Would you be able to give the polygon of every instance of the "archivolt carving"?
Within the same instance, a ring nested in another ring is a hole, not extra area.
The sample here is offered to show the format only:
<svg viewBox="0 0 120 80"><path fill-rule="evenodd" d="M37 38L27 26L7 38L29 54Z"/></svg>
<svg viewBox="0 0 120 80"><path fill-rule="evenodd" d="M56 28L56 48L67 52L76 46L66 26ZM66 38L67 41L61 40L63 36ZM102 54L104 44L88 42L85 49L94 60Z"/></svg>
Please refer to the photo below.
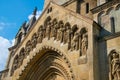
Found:
<svg viewBox="0 0 120 80"><path fill-rule="evenodd" d="M109 58L109 62L110 70L110 74L111 78L110 76L111 80L120 80L120 55L116 50L112 50L110 53Z"/></svg>
<svg viewBox="0 0 120 80"><path fill-rule="evenodd" d="M62 78L63 79L64 77L64 80L75 80L74 77L73 73L71 72L73 72L69 61L66 56L57 49L53 48L49 46L45 46L41 47L41 48L39 53L43 52L44 49L44 53L42 57L41 55L41 57L38 61L34 61L38 63L35 63L32 67L31 65L32 70L31 68L29 73L28 71L29 74L27 74L25 79L23 80L28 80L30 78L32 80L49 80L47 79L45 79L45 77L47 78L48 75L50 75L50 73L56 73L55 74L57 73L62 75L61 79ZM65 61L64 62L65 65L66 63L68 68L66 70L65 66L60 63L56 62L57 60L57 59L61 61ZM33 74L32 74L34 69L35 73ZM59 80L61 78L57 79ZM37 66L40 65L42 66ZM18 79L20 80L20 78ZM51 79L53 79L52 77ZM56 78L54 79L56 80ZM27 69L27 66L26 67ZM50 72L49 71L50 69Z"/></svg>
<svg viewBox="0 0 120 80"><path fill-rule="evenodd" d="M115 8L115 10L119 10L120 8L120 4L118 4Z"/></svg>
<svg viewBox="0 0 120 80"><path fill-rule="evenodd" d="M73 51L74 50L80 50L80 55L85 55L87 54L88 44L88 32L86 28L82 28L80 32L78 32L78 27L75 23L75 25L71 27L70 23L67 22L64 26L64 24L62 20L58 22L57 23L57 19L52 20L50 16L48 17L47 18L44 23L44 26L41 25L39 28L37 33L34 33L31 39L32 40L30 40L26 43L25 50L24 49L20 52L19 57L20 62L17 66L19 66L19 68L22 63L23 59L29 55L30 51L31 51L36 47L37 43L42 43L43 38L47 37L49 39L52 37L54 37L55 40L60 41L60 42L65 44L68 43L68 51L69 49ZM48 48L48 47L45 46L45 48L49 49ZM14 63L17 63L16 59ZM66 63L69 64L67 60L66 61ZM66 58L65 56L64 59L66 59ZM60 53L59 51L58 53ZM17 65L13 65L15 66ZM16 67L12 67L14 68Z"/></svg>

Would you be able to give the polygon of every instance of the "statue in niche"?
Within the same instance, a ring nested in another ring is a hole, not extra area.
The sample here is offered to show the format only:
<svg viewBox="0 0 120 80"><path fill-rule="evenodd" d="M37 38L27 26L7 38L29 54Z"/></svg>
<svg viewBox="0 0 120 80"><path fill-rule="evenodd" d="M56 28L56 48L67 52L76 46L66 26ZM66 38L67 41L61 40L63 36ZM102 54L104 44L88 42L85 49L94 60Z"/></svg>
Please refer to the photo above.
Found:
<svg viewBox="0 0 120 80"><path fill-rule="evenodd" d="M50 35L51 38L55 36L54 32L55 30L54 25L50 25L52 26L51 29L52 27Z"/></svg>
<svg viewBox="0 0 120 80"><path fill-rule="evenodd" d="M44 39L46 36L46 28L47 27L43 26L42 30L43 34L42 32L43 36Z"/></svg>
<svg viewBox="0 0 120 80"><path fill-rule="evenodd" d="M50 39L51 27L51 23L49 22L46 28L46 38L47 36L49 40Z"/></svg>
<svg viewBox="0 0 120 80"><path fill-rule="evenodd" d="M31 46L31 42L29 41L28 41L25 48L25 52L26 58L28 56L32 48Z"/></svg>
<svg viewBox="0 0 120 80"><path fill-rule="evenodd" d="M32 49L36 47L37 41L37 35L35 33L32 38L31 43Z"/></svg>
<svg viewBox="0 0 120 80"><path fill-rule="evenodd" d="M112 55L111 66L112 71L111 69L112 73L113 80L120 80L120 62L119 53L118 55L115 51Z"/></svg>
<svg viewBox="0 0 120 80"><path fill-rule="evenodd" d="M59 24L55 24L55 26L54 33L55 31L54 35L55 33L55 38L53 39L57 39L58 34L58 30L61 28L57 25Z"/></svg>
<svg viewBox="0 0 120 80"><path fill-rule="evenodd" d="M12 71L10 72L14 72L14 69L15 71L18 67L18 63L19 63L18 59L18 55L17 54L14 60L13 66L12 67Z"/></svg>
<svg viewBox="0 0 120 80"><path fill-rule="evenodd" d="M38 36L37 42L40 43L42 42L43 38L43 27L40 27L38 31L37 37Z"/></svg>
<svg viewBox="0 0 120 80"><path fill-rule="evenodd" d="M65 29L63 25L63 24L64 23L60 24L60 28L58 30L57 40L60 40L60 42L63 42L63 37Z"/></svg>
<svg viewBox="0 0 120 80"><path fill-rule="evenodd" d="M83 33L85 34L82 34L81 45L81 51L82 55L83 55L87 54L88 44L88 37L87 33Z"/></svg>
<svg viewBox="0 0 120 80"><path fill-rule="evenodd" d="M57 36L57 32L58 26L56 20L54 23L53 21L53 26L51 30L51 37L54 37L55 40Z"/></svg>
<svg viewBox="0 0 120 80"><path fill-rule="evenodd" d="M70 26L66 26L66 29L64 33L64 38L63 39L64 43L70 43L70 33L71 31Z"/></svg>
<svg viewBox="0 0 120 80"><path fill-rule="evenodd" d="M18 59L18 61L19 59L18 68L22 65L24 57L25 57L24 51L21 51Z"/></svg>
<svg viewBox="0 0 120 80"><path fill-rule="evenodd" d="M61 38L61 27L59 28L57 34L58 32L57 36L57 40L58 42Z"/></svg>
<svg viewBox="0 0 120 80"><path fill-rule="evenodd" d="M71 48L72 52L73 50L77 50L78 48L79 38L79 34L77 33L76 32L71 42Z"/></svg>

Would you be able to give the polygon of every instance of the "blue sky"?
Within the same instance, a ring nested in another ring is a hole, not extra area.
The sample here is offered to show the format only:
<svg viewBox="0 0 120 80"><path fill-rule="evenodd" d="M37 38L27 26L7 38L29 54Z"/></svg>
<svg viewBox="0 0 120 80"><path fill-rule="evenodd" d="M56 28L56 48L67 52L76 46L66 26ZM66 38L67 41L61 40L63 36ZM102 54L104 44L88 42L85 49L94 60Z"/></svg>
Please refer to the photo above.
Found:
<svg viewBox="0 0 120 80"><path fill-rule="evenodd" d="M0 71L3 70L5 65L7 56L8 56L8 52L7 48L11 46L13 44L14 40L14 38L16 34L23 22L27 20L28 21L35 7L39 8L38 9L38 15L40 15L42 11L44 3L44 0L0 0L0 46L3 46L1 47L0 48Z"/></svg>

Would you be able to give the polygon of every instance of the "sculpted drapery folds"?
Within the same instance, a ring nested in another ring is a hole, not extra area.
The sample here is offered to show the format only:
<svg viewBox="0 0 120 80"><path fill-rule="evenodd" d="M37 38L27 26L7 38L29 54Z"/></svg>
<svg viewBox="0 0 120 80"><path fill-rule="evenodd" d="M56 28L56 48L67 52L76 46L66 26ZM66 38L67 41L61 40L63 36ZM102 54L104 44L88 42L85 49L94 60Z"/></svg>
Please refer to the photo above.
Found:
<svg viewBox="0 0 120 80"><path fill-rule="evenodd" d="M45 35L44 37L48 37L46 38L50 39L51 27L52 26L51 21L51 17L49 15L45 21L44 25Z"/></svg>
<svg viewBox="0 0 120 80"><path fill-rule="evenodd" d="M77 29L77 25L74 25L70 31L70 44L71 50L78 50L78 46L79 44L78 45L79 41L79 34L77 33L78 27Z"/></svg>
<svg viewBox="0 0 120 80"><path fill-rule="evenodd" d="M111 71L110 69L111 73L112 80L120 80L120 58L118 53L114 50L113 52L112 50L111 61Z"/></svg>
<svg viewBox="0 0 120 80"><path fill-rule="evenodd" d="M76 32L72 40L71 45L71 50L74 51L72 50L77 50L78 48L78 44L79 46L78 42L79 38L79 34Z"/></svg>
<svg viewBox="0 0 120 80"><path fill-rule="evenodd" d="M51 27L52 25L49 21L48 24L46 28L46 36L49 40L50 39Z"/></svg>
<svg viewBox="0 0 120 80"><path fill-rule="evenodd" d="M57 19L54 19L52 22L52 26L51 33L51 37L54 37L55 40L57 37L58 24Z"/></svg>
<svg viewBox="0 0 120 80"><path fill-rule="evenodd" d="M14 72L18 67L19 60L18 59L18 55L16 55L14 59L14 60L11 71L11 76Z"/></svg>
<svg viewBox="0 0 120 80"><path fill-rule="evenodd" d="M36 33L34 33L32 37L31 44L32 49L36 47L37 43L37 38L38 38Z"/></svg>
<svg viewBox="0 0 120 80"><path fill-rule="evenodd" d="M66 23L65 28L63 41L65 45L65 43L70 43L70 34L71 28L69 23Z"/></svg>
<svg viewBox="0 0 120 80"><path fill-rule="evenodd" d="M40 43L42 42L44 36L43 32L44 34L43 26L40 26L37 34L38 37L37 42Z"/></svg>
<svg viewBox="0 0 120 80"><path fill-rule="evenodd" d="M25 55L24 48L22 48L19 54L18 61L19 59L18 66L19 68L22 64L25 57Z"/></svg>
<svg viewBox="0 0 120 80"><path fill-rule="evenodd" d="M80 52L81 56L86 55L87 54L88 44L88 33L86 28L82 28L80 32Z"/></svg>
<svg viewBox="0 0 120 80"><path fill-rule="evenodd" d="M88 43L88 38L87 34L83 34L82 36L81 45L81 49L82 55L85 55L87 53Z"/></svg>
<svg viewBox="0 0 120 80"><path fill-rule="evenodd" d="M57 38L58 42L60 39L60 42L63 42L63 36L64 26L63 21L60 21L59 24L59 26Z"/></svg>
<svg viewBox="0 0 120 80"><path fill-rule="evenodd" d="M27 57L32 49L31 45L31 41L30 40L26 43L25 52L25 56Z"/></svg>

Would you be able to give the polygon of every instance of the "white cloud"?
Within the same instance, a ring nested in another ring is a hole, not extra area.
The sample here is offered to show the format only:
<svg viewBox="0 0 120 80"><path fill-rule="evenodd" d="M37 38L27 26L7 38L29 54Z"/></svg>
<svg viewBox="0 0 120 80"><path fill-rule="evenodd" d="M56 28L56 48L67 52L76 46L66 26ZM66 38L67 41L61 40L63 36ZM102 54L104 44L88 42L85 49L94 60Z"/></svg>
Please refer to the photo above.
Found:
<svg viewBox="0 0 120 80"><path fill-rule="evenodd" d="M37 11L36 16L37 20L38 19L42 12L43 11ZM33 16L31 13L28 17L29 21Z"/></svg>
<svg viewBox="0 0 120 80"><path fill-rule="evenodd" d="M12 23L4 22L0 22L0 30L2 30L6 27L9 27L17 25L15 24L17 23Z"/></svg>
<svg viewBox="0 0 120 80"><path fill-rule="evenodd" d="M42 12L43 11L37 11L36 18L38 19Z"/></svg>
<svg viewBox="0 0 120 80"><path fill-rule="evenodd" d="M14 38L12 41L11 39L11 43L13 47L14 46L15 40Z"/></svg>
<svg viewBox="0 0 120 80"><path fill-rule="evenodd" d="M8 56L9 52L8 49L12 44L12 42L5 38L1 36L0 37L0 71L4 69L5 67ZM13 39L13 41L14 41L14 40Z"/></svg>

